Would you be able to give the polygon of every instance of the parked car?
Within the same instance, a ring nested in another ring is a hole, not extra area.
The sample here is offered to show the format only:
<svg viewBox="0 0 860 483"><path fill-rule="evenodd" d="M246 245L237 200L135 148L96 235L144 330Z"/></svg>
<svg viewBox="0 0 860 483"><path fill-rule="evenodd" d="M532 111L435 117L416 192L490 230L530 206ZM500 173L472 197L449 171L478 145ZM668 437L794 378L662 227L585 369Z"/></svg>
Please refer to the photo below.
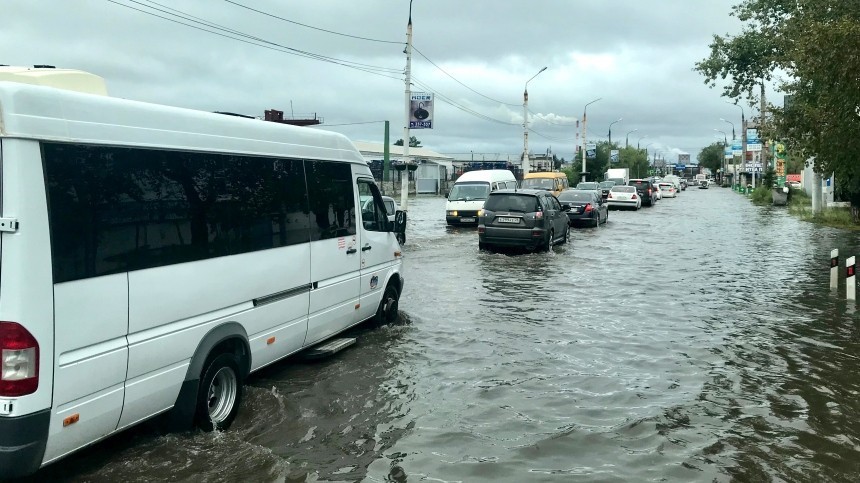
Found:
<svg viewBox="0 0 860 483"><path fill-rule="evenodd" d="M659 191L662 197L672 198L676 198L677 192L676 188L673 183L666 182L662 182L658 184Z"/></svg>
<svg viewBox="0 0 860 483"><path fill-rule="evenodd" d="M802 189L802 185L801 182L797 181L790 181L786 183L791 189Z"/></svg>
<svg viewBox="0 0 860 483"><path fill-rule="evenodd" d="M606 199L608 195L610 189L615 186L619 184L615 181L604 181L599 183L599 187L601 192L602 199Z"/></svg>
<svg viewBox="0 0 860 483"><path fill-rule="evenodd" d="M581 182L576 185L575 189L580 190L599 190L601 185L597 182Z"/></svg>
<svg viewBox="0 0 860 483"><path fill-rule="evenodd" d="M629 186L635 186L641 205L652 207L660 193L655 193L657 189L656 185L653 185L648 179L631 179L628 183Z"/></svg>
<svg viewBox="0 0 860 483"><path fill-rule="evenodd" d="M601 223L605 223L608 219L608 206L604 201L601 195L598 191L576 190L565 190L557 197L563 208L566 212L571 226L585 224L597 227Z"/></svg>
<svg viewBox="0 0 860 483"><path fill-rule="evenodd" d="M639 195L637 186L616 186L611 188L607 201L609 208L631 208L637 211L642 205L642 197Z"/></svg>
<svg viewBox="0 0 860 483"><path fill-rule="evenodd" d="M553 245L566 243L570 230L568 217L557 198L547 191L527 189L514 190L506 189L491 193L479 218L478 232L479 238L479 249L491 249L497 247L523 247L527 249L549 251Z"/></svg>
<svg viewBox="0 0 860 483"><path fill-rule="evenodd" d="M388 196L381 196L388 220L393 223L395 220L396 213L399 208L395 199ZM361 201L362 205L362 213L372 211L373 198L366 197L362 197Z"/></svg>

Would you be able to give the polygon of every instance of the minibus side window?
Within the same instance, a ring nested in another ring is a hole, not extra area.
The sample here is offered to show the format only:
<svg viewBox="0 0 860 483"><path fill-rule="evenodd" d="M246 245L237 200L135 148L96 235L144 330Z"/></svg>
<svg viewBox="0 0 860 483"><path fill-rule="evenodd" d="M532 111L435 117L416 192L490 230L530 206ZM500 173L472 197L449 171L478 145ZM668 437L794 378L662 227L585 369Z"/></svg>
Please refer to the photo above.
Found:
<svg viewBox="0 0 860 483"><path fill-rule="evenodd" d="M340 163L320 161L305 161L305 165L311 221L311 240L319 240L342 237L356 234L356 217L352 173L350 165L346 163Z"/></svg>
<svg viewBox="0 0 860 483"><path fill-rule="evenodd" d="M47 194L53 270L55 283L305 243L310 241L310 223L304 167L301 160L136 148L113 147L42 142L42 148Z"/></svg>
<svg viewBox="0 0 860 483"><path fill-rule="evenodd" d="M368 180L358 180L358 187L359 197L362 209L362 221L363 225L366 230L383 232L388 231L388 220L387 213L376 185Z"/></svg>

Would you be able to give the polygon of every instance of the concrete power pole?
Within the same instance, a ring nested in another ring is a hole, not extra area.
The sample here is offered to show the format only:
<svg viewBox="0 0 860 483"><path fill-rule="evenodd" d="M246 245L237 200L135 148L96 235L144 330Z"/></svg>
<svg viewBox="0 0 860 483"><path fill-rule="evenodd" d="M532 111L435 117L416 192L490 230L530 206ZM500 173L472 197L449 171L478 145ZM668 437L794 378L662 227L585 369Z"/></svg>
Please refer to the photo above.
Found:
<svg viewBox="0 0 860 483"><path fill-rule="evenodd" d="M403 162L405 165L405 169L401 171L401 194L400 209L407 211L408 197L409 162L410 132L409 126L410 120L411 90L411 69L412 37L411 0L410 0L409 15L407 30L407 34L405 80L405 119L403 143Z"/></svg>

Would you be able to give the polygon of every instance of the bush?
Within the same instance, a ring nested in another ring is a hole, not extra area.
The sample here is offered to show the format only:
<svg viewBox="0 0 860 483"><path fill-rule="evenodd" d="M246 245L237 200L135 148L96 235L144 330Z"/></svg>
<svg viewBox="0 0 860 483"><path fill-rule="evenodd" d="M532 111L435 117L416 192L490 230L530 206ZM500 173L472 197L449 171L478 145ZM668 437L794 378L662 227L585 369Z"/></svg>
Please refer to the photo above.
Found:
<svg viewBox="0 0 860 483"><path fill-rule="evenodd" d="M765 204L772 204L772 191L770 187L764 186L760 186L755 188L751 195L751 200L753 203L762 205Z"/></svg>

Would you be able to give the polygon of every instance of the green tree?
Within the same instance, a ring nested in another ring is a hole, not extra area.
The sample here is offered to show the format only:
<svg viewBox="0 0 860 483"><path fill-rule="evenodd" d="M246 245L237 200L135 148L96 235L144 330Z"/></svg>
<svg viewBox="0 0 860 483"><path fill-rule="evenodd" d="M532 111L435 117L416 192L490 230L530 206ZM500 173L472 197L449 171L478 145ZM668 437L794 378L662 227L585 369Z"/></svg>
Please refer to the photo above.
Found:
<svg viewBox="0 0 860 483"><path fill-rule="evenodd" d="M695 67L712 87L719 78L729 80L722 94L737 101L745 96L750 103L755 99L755 87L773 78L775 72L785 73L779 87L791 100L785 108L770 108L774 118L763 125L763 135L784 140L789 152L803 159L814 158L814 170L820 173L835 173L840 193L851 202L855 223L860 212L860 151L860 77L857 73L860 62L860 5L854 0L743 0L733 14L746 24L744 30L736 36L714 37L709 57L698 63Z"/></svg>
<svg viewBox="0 0 860 483"><path fill-rule="evenodd" d="M701 150L697 155L697 159L700 166L711 170L711 172L716 173L722 166L724 154L724 147L722 142L714 142Z"/></svg>
<svg viewBox="0 0 860 483"><path fill-rule="evenodd" d="M419 140L414 136L410 136L409 146L412 147L422 147L421 144L420 140ZM394 145L401 146L403 146L403 139L401 138L394 142Z"/></svg>

